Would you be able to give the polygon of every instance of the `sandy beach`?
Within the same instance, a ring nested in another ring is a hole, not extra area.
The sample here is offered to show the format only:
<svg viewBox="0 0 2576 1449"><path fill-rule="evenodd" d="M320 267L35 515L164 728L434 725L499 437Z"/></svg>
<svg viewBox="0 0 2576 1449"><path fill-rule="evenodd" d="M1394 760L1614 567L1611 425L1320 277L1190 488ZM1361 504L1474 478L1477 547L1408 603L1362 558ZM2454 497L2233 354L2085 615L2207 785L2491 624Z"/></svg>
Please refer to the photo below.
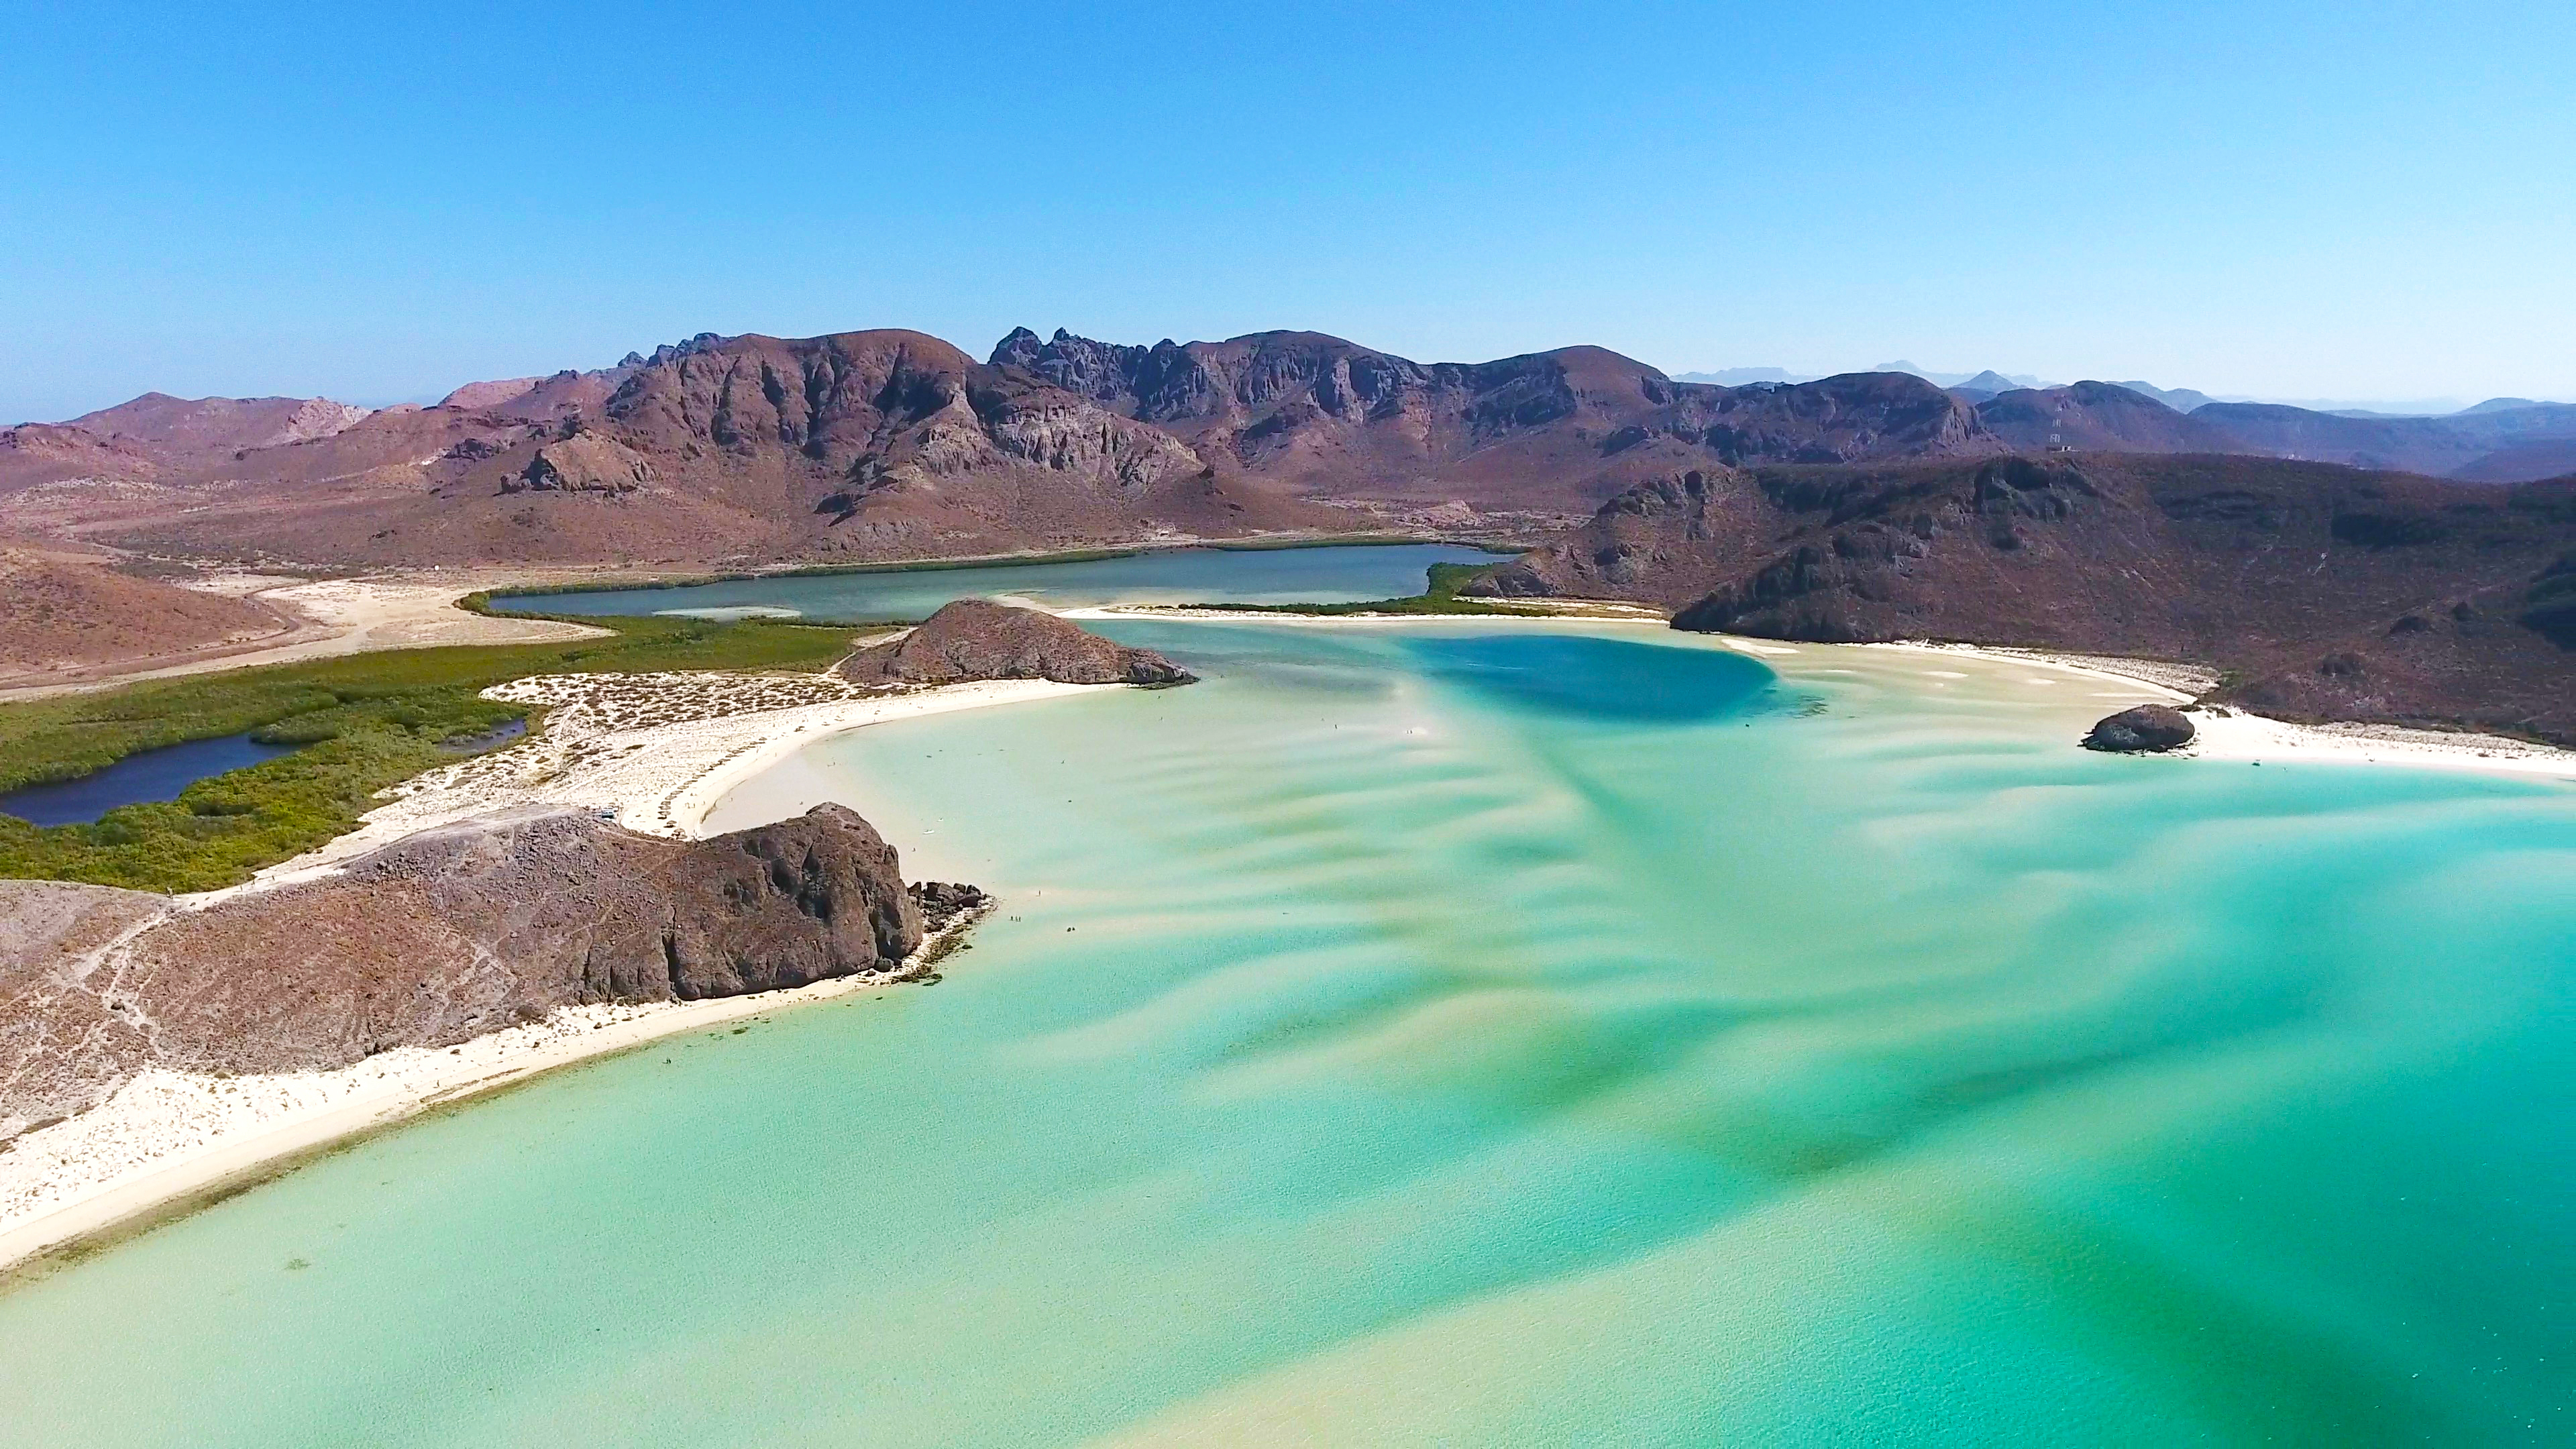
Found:
<svg viewBox="0 0 2576 1449"><path fill-rule="evenodd" d="M575 1007L450 1048L396 1048L340 1070L223 1077L150 1070L94 1110L21 1135L0 1152L0 1270L82 1237L262 1174L325 1143L385 1126L436 1105L679 1032L799 1004L893 985L920 975L946 942L934 937L901 969L782 991L692 1002ZM694 838L709 808L737 783L824 736L891 720L1051 698L1118 686L1006 680L873 695L823 675L608 674L534 677L494 687L491 697L546 706L545 729L521 744L429 773L397 787L356 831L227 890L179 898L182 910L310 877L419 830L518 805L593 807L644 833Z"/></svg>
<svg viewBox="0 0 2576 1449"><path fill-rule="evenodd" d="M2576 779L2576 752L2499 736L2360 723L2305 725L2272 719L2224 706L2191 706L2191 702L2217 684L2216 674L2193 665L1924 642L1851 646L2031 666L2130 685L2183 708L2197 732L2190 744L2166 754L2176 758L2292 764L2374 765ZM1732 646L1772 656L1801 652L1796 646L1729 638Z"/></svg>
<svg viewBox="0 0 2576 1449"><path fill-rule="evenodd" d="M815 674L606 673L529 677L485 690L485 697L544 708L543 729L521 744L423 774L390 789L388 803L362 817L361 827L307 854L267 868L243 885L182 899L199 905L309 876L414 833L494 810L535 805L590 807L643 834L692 837L707 811L728 789L782 757L824 736L891 720L1063 696L1114 685L1070 685L1035 679L981 682L890 694L871 694L831 676Z"/></svg>

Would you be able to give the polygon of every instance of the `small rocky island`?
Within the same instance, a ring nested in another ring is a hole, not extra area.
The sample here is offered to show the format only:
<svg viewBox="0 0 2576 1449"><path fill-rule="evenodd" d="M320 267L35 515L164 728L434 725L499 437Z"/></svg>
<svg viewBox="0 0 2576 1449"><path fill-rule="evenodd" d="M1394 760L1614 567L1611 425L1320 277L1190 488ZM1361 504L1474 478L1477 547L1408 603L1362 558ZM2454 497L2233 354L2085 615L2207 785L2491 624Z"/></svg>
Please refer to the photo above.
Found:
<svg viewBox="0 0 2576 1449"><path fill-rule="evenodd" d="M0 881L0 1145L30 1128L92 1108L147 1066L215 1076L344 1067L394 1046L449 1046L571 1005L683 1001L767 991L862 974L898 979L930 969L919 953L927 930L983 907L984 893L958 884L906 888L895 852L862 817L828 803L789 820L694 842L641 835L577 809L525 809L417 833L316 879L231 897L199 910L151 893L52 881Z"/></svg>
<svg viewBox="0 0 2576 1449"><path fill-rule="evenodd" d="M901 637L858 652L837 666L840 676L862 686L913 686L989 680L1041 679L1078 684L1120 684L1160 687L1197 683L1197 677L1156 651L1123 646L1042 611L971 598L951 602Z"/></svg>
<svg viewBox="0 0 2576 1449"><path fill-rule="evenodd" d="M2097 722L2081 742L2085 749L2107 752L2136 753L2169 751L2190 743L2197 733L2191 720L2179 710L2166 705L2148 704L2122 710Z"/></svg>

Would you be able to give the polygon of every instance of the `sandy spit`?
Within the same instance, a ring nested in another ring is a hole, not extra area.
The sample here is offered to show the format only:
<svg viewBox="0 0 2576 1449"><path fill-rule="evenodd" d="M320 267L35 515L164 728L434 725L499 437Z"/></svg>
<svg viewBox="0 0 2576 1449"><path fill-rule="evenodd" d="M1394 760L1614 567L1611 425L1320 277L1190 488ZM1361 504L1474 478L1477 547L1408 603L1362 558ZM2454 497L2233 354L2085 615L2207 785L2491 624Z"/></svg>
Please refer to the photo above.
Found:
<svg viewBox="0 0 2576 1449"><path fill-rule="evenodd" d="M694 839L708 810L731 788L801 747L833 734L887 721L1122 687L1019 680L970 683L894 694L868 693L831 676L803 674L607 673L529 677L484 690L485 698L544 707L543 731L519 745L425 773L388 790L389 802L364 816L359 827L312 852L267 868L245 884L181 899L191 908L313 876L411 834L502 809L536 805L587 806L640 833Z"/></svg>

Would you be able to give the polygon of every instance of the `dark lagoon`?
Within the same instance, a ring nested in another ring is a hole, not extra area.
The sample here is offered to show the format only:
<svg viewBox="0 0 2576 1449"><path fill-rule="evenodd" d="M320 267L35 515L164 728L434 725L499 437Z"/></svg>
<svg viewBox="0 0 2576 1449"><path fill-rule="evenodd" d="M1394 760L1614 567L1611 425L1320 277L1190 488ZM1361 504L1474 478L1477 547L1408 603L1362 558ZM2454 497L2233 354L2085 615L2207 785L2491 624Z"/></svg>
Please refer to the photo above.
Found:
<svg viewBox="0 0 2576 1449"><path fill-rule="evenodd" d="M30 786L0 796L0 812L42 827L95 822L108 811L127 805L175 800L192 783L291 753L294 746L262 743L245 734L190 742L134 753L100 770L69 780Z"/></svg>

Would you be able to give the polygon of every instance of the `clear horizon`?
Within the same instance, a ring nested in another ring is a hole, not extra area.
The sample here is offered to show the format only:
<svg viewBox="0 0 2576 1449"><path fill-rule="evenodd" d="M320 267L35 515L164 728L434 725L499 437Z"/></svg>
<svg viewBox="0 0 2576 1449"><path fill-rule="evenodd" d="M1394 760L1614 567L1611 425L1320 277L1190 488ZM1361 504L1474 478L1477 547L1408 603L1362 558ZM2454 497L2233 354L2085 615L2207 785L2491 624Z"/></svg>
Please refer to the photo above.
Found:
<svg viewBox="0 0 2576 1449"><path fill-rule="evenodd" d="M2318 20L2281 5L2084 14L2019 3L1921 14L1878 3L1761 11L1636 4L1574 17L1533 7L1321 6L1235 17L1170 6L1036 16L993 5L731 13L711 6L433 7L333 19L279 6L33 13L17 26L13 85L0 103L16 151L1 195L0 342L30 360L0 380L0 420L61 419L140 395L325 395L368 404L432 398L463 382L592 366L700 331L789 335L907 325L981 355L1014 324L1133 342L1302 326L1421 360L1474 360L1592 342L1676 373L1761 365L1820 375L1907 357L1934 369L2126 380L2227 395L2365 402L2576 397L2576 274L2563 261L2576 218L2562 147L2576 103L2576 14L2505 5L2359 4Z"/></svg>

